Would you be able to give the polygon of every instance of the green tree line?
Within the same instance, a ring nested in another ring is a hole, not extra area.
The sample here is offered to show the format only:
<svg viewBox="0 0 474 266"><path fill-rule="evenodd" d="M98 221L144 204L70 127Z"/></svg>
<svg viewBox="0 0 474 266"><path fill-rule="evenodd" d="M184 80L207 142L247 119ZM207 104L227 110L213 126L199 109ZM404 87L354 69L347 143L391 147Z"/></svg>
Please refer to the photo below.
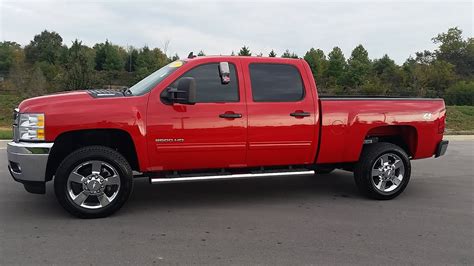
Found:
<svg viewBox="0 0 474 266"><path fill-rule="evenodd" d="M462 29L450 28L447 32L441 33L431 39L438 47L433 51L416 52L415 57L410 57L400 66L387 55L371 60L367 51L361 44L355 47L347 59L340 47L335 47L326 55L322 49L310 48L302 58L307 61L316 80L319 92L326 95L380 95L434 97L443 97L449 105L473 105L474 97L474 38L463 38ZM24 97L65 90L74 90L94 87L117 86L130 86L159 68L172 61L179 59L179 55L169 56L160 48L151 48L146 46L141 48L119 46L107 41L89 47L77 39L68 47L58 33L45 30L34 37L29 44L23 47L16 42L6 41L0 43L0 90L20 94ZM252 52L248 46L243 46L237 54L241 56L252 56ZM279 56L285 58L301 58L295 53L287 50ZM273 49L267 56L278 57ZM200 50L197 56L204 56L205 52ZM261 52L255 56L264 56Z"/></svg>

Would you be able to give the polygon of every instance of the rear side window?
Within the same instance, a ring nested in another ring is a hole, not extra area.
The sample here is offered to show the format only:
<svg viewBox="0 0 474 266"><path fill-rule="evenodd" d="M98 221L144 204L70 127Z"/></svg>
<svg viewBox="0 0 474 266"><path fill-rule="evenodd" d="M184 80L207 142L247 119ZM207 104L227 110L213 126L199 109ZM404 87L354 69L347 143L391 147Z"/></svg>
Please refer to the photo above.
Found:
<svg viewBox="0 0 474 266"><path fill-rule="evenodd" d="M226 84L222 84L219 72L218 63L207 64L198 66L185 73L179 78L188 77L193 77L196 82L196 102L199 103L224 102L239 102L238 82L237 80L235 66L229 63L230 71L230 83ZM176 88L179 80L179 79L171 85Z"/></svg>
<svg viewBox="0 0 474 266"><path fill-rule="evenodd" d="M304 88L300 74L297 68L291 65L279 64L266 64L254 63L249 66L253 100L256 102L292 102L301 100L304 96Z"/></svg>

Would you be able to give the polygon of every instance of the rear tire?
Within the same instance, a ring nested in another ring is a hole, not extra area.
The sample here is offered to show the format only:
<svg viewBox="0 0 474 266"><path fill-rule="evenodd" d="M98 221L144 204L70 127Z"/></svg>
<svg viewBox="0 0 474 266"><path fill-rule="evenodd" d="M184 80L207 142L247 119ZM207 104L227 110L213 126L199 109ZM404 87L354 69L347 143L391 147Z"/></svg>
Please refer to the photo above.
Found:
<svg viewBox="0 0 474 266"><path fill-rule="evenodd" d="M68 155L61 163L57 170L54 182L54 186L56 197L63 208L73 215L80 218L96 218L105 217L110 215L122 207L129 197L133 187L133 175L131 167L125 158L118 152L110 148L102 146L88 146L77 150Z"/></svg>
<svg viewBox="0 0 474 266"><path fill-rule="evenodd" d="M404 150L398 146L390 143L385 143L381 142L365 146L360 157L359 162L355 164L354 175L355 181L358 188L363 194L371 198L381 200L387 200L395 198L403 192L408 184L411 173L411 165L408 156Z"/></svg>

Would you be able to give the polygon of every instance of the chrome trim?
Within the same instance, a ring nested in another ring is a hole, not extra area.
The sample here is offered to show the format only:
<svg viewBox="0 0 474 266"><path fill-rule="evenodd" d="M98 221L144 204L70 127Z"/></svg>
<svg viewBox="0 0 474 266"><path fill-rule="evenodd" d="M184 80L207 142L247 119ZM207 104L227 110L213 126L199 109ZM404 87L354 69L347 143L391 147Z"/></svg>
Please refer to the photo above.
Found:
<svg viewBox="0 0 474 266"><path fill-rule="evenodd" d="M92 161L87 161L76 166L70 173L67 180L67 194L72 203L80 207L88 209L99 209L107 206L116 198L120 190L121 184L120 177L117 170L111 165L103 161L97 160ZM89 170L88 165L90 165L90 171L83 171L84 169ZM73 183L76 184L74 187Z"/></svg>
<svg viewBox="0 0 474 266"><path fill-rule="evenodd" d="M51 149L54 144L55 143L49 142L43 142L39 143L29 142L12 142L8 143L8 146L14 147L18 149L25 149L27 152L29 148L34 148ZM48 152L45 154L49 154L49 150Z"/></svg>
<svg viewBox="0 0 474 266"><path fill-rule="evenodd" d="M50 151L54 143L38 143L16 142L11 142L7 144L7 155L10 169L10 163L16 163L22 171L20 172L16 172L12 171L13 178L18 181L26 181L45 182L46 168Z"/></svg>
<svg viewBox="0 0 474 266"><path fill-rule="evenodd" d="M215 180L238 179L250 178L259 177L273 177L277 176L298 175L310 175L315 174L315 170L307 170L303 171L296 171L278 172L260 173L238 174L219 175L209 176L198 176L170 178L150 178L150 184L167 183L179 183L199 181Z"/></svg>
<svg viewBox="0 0 474 266"><path fill-rule="evenodd" d="M394 191L404 182L405 172L405 166L403 160L397 155L393 153L387 153L381 155L374 163L372 167L371 177L371 181L374 187L381 192L390 193Z"/></svg>

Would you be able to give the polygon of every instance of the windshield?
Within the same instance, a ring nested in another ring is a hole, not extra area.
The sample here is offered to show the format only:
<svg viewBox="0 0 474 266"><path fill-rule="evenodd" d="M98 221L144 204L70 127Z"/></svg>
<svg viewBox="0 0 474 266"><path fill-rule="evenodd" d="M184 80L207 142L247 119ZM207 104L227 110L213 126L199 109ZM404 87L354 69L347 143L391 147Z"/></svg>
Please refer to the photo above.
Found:
<svg viewBox="0 0 474 266"><path fill-rule="evenodd" d="M148 76L131 87L129 90L133 95L142 95L148 92L156 86L160 82L180 67L184 64L184 61L177 60L165 66L154 72Z"/></svg>

